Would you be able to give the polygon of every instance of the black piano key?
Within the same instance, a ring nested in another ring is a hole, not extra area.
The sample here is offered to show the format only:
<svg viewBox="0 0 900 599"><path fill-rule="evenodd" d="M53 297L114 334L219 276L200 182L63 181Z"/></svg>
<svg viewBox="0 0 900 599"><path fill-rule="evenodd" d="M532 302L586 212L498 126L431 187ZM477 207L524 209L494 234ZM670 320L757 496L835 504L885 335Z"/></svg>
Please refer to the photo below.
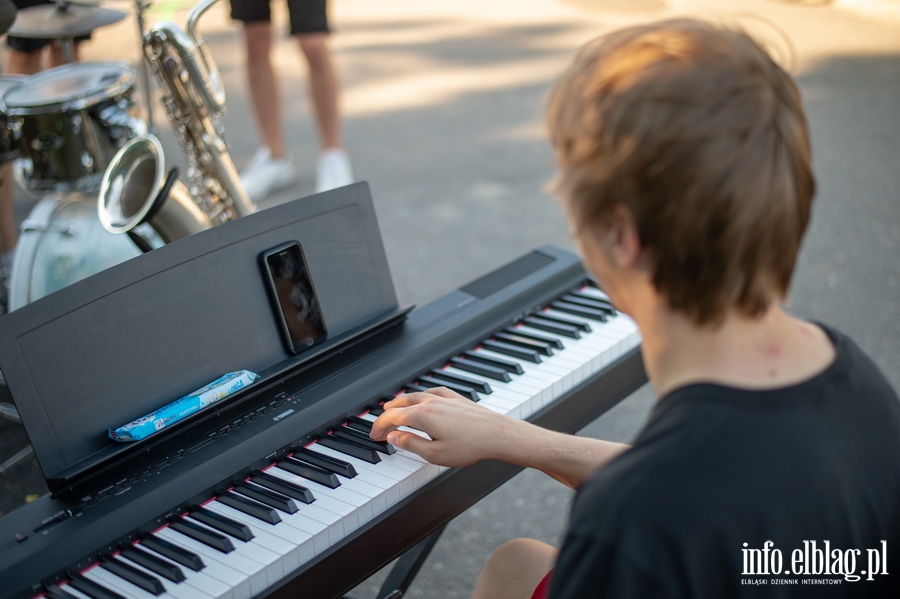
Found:
<svg viewBox="0 0 900 599"><path fill-rule="evenodd" d="M610 316L615 316L617 312L613 305L609 301L596 298L580 292L572 292L565 295L560 299L567 302L603 311Z"/></svg>
<svg viewBox="0 0 900 599"><path fill-rule="evenodd" d="M229 538L211 530L199 525L181 518L174 518L169 521L169 526L174 530L223 553L229 553L234 550L234 546L232 542Z"/></svg>
<svg viewBox="0 0 900 599"><path fill-rule="evenodd" d="M424 386L412 383L404 386L405 392L406 393L423 392L427 392L428 388Z"/></svg>
<svg viewBox="0 0 900 599"><path fill-rule="evenodd" d="M192 518L222 533L246 542L251 540L254 536L252 530L245 524L226 517L218 513L198 505L192 505L189 509L189 513Z"/></svg>
<svg viewBox="0 0 900 599"><path fill-rule="evenodd" d="M530 317L525 319L524 323L531 327L572 338L580 338L580 332L576 326L559 323L554 319L550 319Z"/></svg>
<svg viewBox="0 0 900 599"><path fill-rule="evenodd" d="M425 376L418 379L419 383L430 388L439 387L444 387L461 395L473 401L479 402L480 398L477 391L471 387L443 380L436 379L430 376Z"/></svg>
<svg viewBox="0 0 900 599"><path fill-rule="evenodd" d="M550 344L534 340L517 334L503 333L498 333L494 335L494 339L506 343L526 348L537 352L542 355L549 356L553 356L553 350Z"/></svg>
<svg viewBox="0 0 900 599"><path fill-rule="evenodd" d="M266 472L257 470L252 473L251 480L256 484L306 504L310 504L315 501L315 497L311 490L298 484L288 481ZM281 460L278 464L279 468L287 469L283 467L287 460ZM336 476L329 473L325 473L336 481Z"/></svg>
<svg viewBox="0 0 900 599"><path fill-rule="evenodd" d="M368 407L369 413L377 417L384 413L384 409L382 403L387 403L396 398L392 395L386 395L381 398L381 403L376 403Z"/></svg>
<svg viewBox="0 0 900 599"><path fill-rule="evenodd" d="M58 586L54 584L44 586L44 592L46 596L50 599L76 599L75 595L70 594Z"/></svg>
<svg viewBox="0 0 900 599"><path fill-rule="evenodd" d="M481 345L485 348L501 354L535 363L539 363L542 361L540 355L535 351L524 348L493 340L484 340Z"/></svg>
<svg viewBox="0 0 900 599"><path fill-rule="evenodd" d="M277 524L282 521L280 516L276 510L268 506L261 504L246 497L229 491L218 494L216 500L230 507L269 524Z"/></svg>
<svg viewBox="0 0 900 599"><path fill-rule="evenodd" d="M292 447L293 457L313 465L329 471L335 474L350 478L357 476L357 473L353 465L331 456L327 456L304 447Z"/></svg>
<svg viewBox="0 0 900 599"><path fill-rule="evenodd" d="M199 571L206 567L201 557L188 550L178 546L164 539L147 534L140 539L140 544L156 552L173 561L194 571Z"/></svg>
<svg viewBox="0 0 900 599"><path fill-rule="evenodd" d="M243 481L235 481L235 492L239 493L270 507L289 514L293 514L300 510L293 499L267 488Z"/></svg>
<svg viewBox="0 0 900 599"><path fill-rule="evenodd" d="M332 472L292 458L285 458L277 462L278 467L299 476L333 489L341 485L337 475Z"/></svg>
<svg viewBox="0 0 900 599"><path fill-rule="evenodd" d="M452 374L445 372L442 370L435 370L429 375L433 378L441 380L446 380L450 382L472 388L481 393L488 395L493 392L490 386L487 382L478 380L460 375Z"/></svg>
<svg viewBox="0 0 900 599"><path fill-rule="evenodd" d="M534 315L542 320L548 321L569 327L572 327L579 331L587 332L591 332L592 329L589 323L575 319L571 319L560 316L552 315L543 312Z"/></svg>
<svg viewBox="0 0 900 599"><path fill-rule="evenodd" d="M88 596L92 599L125 599L123 596L85 577L77 572L68 572L69 584L75 589Z"/></svg>
<svg viewBox="0 0 900 599"><path fill-rule="evenodd" d="M507 329L506 332L512 335L516 335L544 343L555 349L566 349L565 345L559 337L555 337L534 332L534 330L530 330L518 325Z"/></svg>
<svg viewBox="0 0 900 599"><path fill-rule="evenodd" d="M354 429L367 434L370 433L373 425L373 423L367 420L360 418L356 416L349 416L346 421L347 426Z"/></svg>
<svg viewBox="0 0 900 599"><path fill-rule="evenodd" d="M123 548L122 555L128 559L155 573L176 583L183 582L186 578L183 572L177 565L173 564L137 547L128 545Z"/></svg>
<svg viewBox="0 0 900 599"><path fill-rule="evenodd" d="M166 592L166 590L161 581L155 577L140 570L126 563L109 558L103 558L100 563L100 567L136 586L150 593L158 596Z"/></svg>
<svg viewBox="0 0 900 599"><path fill-rule="evenodd" d="M524 370L520 364L516 362L484 356L472 351L467 351L463 354L466 359L484 364L509 372L516 374L523 374Z"/></svg>
<svg viewBox="0 0 900 599"><path fill-rule="evenodd" d="M461 357L451 358L451 364L458 369L499 381L504 382L510 382L511 378L506 370L485 364L477 362L473 360Z"/></svg>
<svg viewBox="0 0 900 599"><path fill-rule="evenodd" d="M341 439L356 443L362 446L387 455L391 455L396 452L396 448L384 441L376 441L370 438L367 433L363 433L359 431L342 426L332 429L332 435Z"/></svg>
<svg viewBox="0 0 900 599"><path fill-rule="evenodd" d="M332 435L323 435L318 438L318 442L324 446L352 457L357 458L372 464L379 463L381 460L377 452L347 440L336 438Z"/></svg>
<svg viewBox="0 0 900 599"><path fill-rule="evenodd" d="M606 312L599 310L585 307L562 301L556 301L551 303L551 307L557 311L562 312L589 319L601 322L606 322L608 316Z"/></svg>

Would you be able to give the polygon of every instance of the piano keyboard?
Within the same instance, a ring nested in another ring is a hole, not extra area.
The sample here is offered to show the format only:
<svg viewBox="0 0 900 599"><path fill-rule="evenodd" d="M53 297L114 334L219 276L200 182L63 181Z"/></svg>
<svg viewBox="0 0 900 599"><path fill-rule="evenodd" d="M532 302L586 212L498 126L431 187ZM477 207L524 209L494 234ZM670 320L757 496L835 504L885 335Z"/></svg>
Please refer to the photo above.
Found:
<svg viewBox="0 0 900 599"><path fill-rule="evenodd" d="M101 557L99 561L78 571L71 571L58 583L45 585L35 596L56 599L118 599L123 597L181 599L245 599L262 593L442 474L446 468L430 464L414 454L368 438L371 423L382 411L382 400L304 445L220 489L212 498L190 506L180 517ZM589 284L569 291L546 306L448 360L446 364L401 386L394 395L445 386L499 413L518 419L528 418L638 347L640 340L636 325L626 316L617 313L603 293Z"/></svg>

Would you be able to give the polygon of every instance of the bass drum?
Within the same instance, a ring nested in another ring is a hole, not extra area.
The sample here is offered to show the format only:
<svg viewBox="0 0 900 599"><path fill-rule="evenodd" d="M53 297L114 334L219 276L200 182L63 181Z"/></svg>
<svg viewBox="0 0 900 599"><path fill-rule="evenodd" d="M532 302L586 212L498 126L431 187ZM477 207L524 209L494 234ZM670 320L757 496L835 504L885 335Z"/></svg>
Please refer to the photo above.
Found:
<svg viewBox="0 0 900 599"><path fill-rule="evenodd" d="M108 233L97 218L97 199L77 192L63 194L53 194L41 200L22 224L9 288L9 311L14 310L73 283L141 254L141 252L128 236Z"/></svg>

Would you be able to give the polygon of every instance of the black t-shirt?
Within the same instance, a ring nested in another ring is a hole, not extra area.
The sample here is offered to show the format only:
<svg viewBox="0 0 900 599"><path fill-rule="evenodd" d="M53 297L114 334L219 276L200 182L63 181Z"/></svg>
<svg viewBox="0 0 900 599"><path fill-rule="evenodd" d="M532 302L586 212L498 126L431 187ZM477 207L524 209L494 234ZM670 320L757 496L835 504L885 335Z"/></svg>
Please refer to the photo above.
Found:
<svg viewBox="0 0 900 599"><path fill-rule="evenodd" d="M824 372L801 384L775 390L749 391L712 384L693 384L674 391L659 401L632 448L598 471L578 492L549 593L552 599L607 597L645 599L660 597L709 599L779 597L900 597L900 399L875 365L848 337L826 328L836 347L836 359ZM869 579L869 559L878 573ZM828 570L820 566L828 549Z"/></svg>

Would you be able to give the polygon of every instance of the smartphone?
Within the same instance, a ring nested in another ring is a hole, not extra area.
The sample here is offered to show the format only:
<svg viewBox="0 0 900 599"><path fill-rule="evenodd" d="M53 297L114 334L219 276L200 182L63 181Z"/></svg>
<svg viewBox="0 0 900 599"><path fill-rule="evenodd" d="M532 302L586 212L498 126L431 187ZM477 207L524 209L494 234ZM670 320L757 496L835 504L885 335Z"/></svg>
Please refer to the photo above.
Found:
<svg viewBox="0 0 900 599"><path fill-rule="evenodd" d="M263 272L276 315L276 319L287 349L291 354L298 354L324 341L327 336L326 326L302 248L299 242L294 241L268 250L261 255L261 263Z"/></svg>

